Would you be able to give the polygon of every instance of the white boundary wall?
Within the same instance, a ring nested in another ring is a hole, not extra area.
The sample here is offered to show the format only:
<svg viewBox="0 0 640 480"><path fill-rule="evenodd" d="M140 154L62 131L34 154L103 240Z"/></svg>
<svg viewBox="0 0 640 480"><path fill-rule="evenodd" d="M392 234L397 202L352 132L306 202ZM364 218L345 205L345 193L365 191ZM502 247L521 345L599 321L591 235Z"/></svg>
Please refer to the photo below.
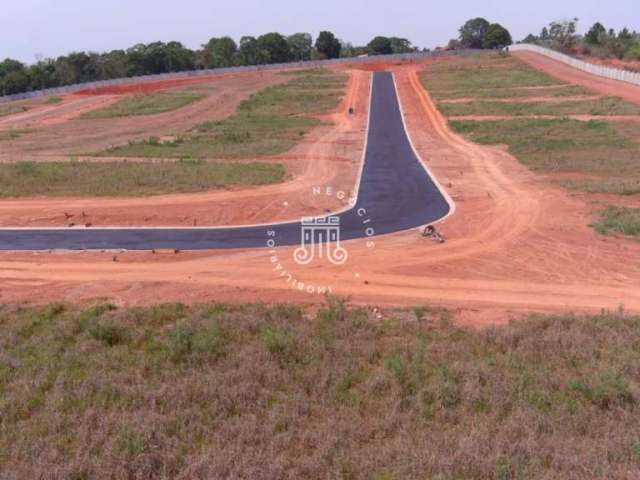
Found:
<svg viewBox="0 0 640 480"><path fill-rule="evenodd" d="M357 64L376 63L388 61L406 61L417 60L434 57L453 55L467 55L473 51L467 50L457 51L438 51L418 53L345 58L329 60L295 62L287 63L211 69L177 72L162 74L106 80L65 86L4 96L0 96L0 103L44 96L71 93L79 91L119 85L133 84L166 80L205 76L221 75L235 73L308 68L317 68L325 66L345 64Z"/></svg>
<svg viewBox="0 0 640 480"><path fill-rule="evenodd" d="M640 73L633 72L615 68L607 67L582 61L564 54L545 48L536 45L526 44L517 44L509 47L509 51L531 51L551 58L583 71L602 77L626 82L640 86Z"/></svg>

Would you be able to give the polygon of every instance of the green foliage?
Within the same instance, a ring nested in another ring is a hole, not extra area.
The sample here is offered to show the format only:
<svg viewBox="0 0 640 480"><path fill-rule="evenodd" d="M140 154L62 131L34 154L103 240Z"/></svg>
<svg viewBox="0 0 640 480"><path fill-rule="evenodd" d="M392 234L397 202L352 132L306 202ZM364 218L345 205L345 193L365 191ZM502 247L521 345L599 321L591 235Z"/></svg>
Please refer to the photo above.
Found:
<svg viewBox="0 0 640 480"><path fill-rule="evenodd" d="M485 43L490 24L486 19L478 17L467 21L459 30L459 39L462 47L466 48L479 49L484 48Z"/></svg>
<svg viewBox="0 0 640 480"><path fill-rule="evenodd" d="M258 49L263 57L264 63L283 63L291 61L292 56L289 44L284 36L276 32L271 32L257 38L256 45Z"/></svg>
<svg viewBox="0 0 640 480"><path fill-rule="evenodd" d="M168 112L182 108L204 98L206 95L184 91L182 92L160 92L134 95L128 96L109 106L103 109L95 110L82 115L81 118L89 119L100 118L111 118L144 115L149 115Z"/></svg>
<svg viewBox="0 0 640 480"><path fill-rule="evenodd" d="M588 44L595 45L602 45L606 37L606 33L607 33L606 29L600 22L596 22L590 29L585 36L585 40Z"/></svg>
<svg viewBox="0 0 640 480"><path fill-rule="evenodd" d="M316 49L321 56L328 59L339 58L342 46L339 40L335 36L332 32L326 31L321 31L316 41L315 45Z"/></svg>
<svg viewBox="0 0 640 480"><path fill-rule="evenodd" d="M615 233L635 237L640 237L640 208L609 207L600 212L598 221L593 226L600 234L608 234Z"/></svg>
<svg viewBox="0 0 640 480"><path fill-rule="evenodd" d="M236 62L236 58L238 47L234 40L227 36L224 37L216 38L217 37L211 38L207 44L203 46L203 55L205 66L209 68L223 68L233 66Z"/></svg>
<svg viewBox="0 0 640 480"><path fill-rule="evenodd" d="M384 55L393 53L393 49L391 41L388 37L378 36L370 41L367 47L370 55Z"/></svg>
<svg viewBox="0 0 640 480"><path fill-rule="evenodd" d="M389 37L390 42L393 55L394 54L402 54L411 53L417 50L408 39L404 38L394 37Z"/></svg>
<svg viewBox="0 0 640 480"><path fill-rule="evenodd" d="M252 162L246 163L194 161L181 160L161 162L21 162L0 164L0 197L16 197L40 195L49 196L139 196L185 192L194 192L223 187L229 185L261 185L281 182L285 176L285 168L280 164Z"/></svg>
<svg viewBox="0 0 640 480"><path fill-rule="evenodd" d="M279 360L287 362L292 361L296 361L298 353L297 343L295 338L289 330L282 328L268 326L261 333L262 340L267 351Z"/></svg>
<svg viewBox="0 0 640 480"><path fill-rule="evenodd" d="M311 55L313 44L311 35L307 33L297 33L287 37L287 42L290 48L292 61L307 61L311 59Z"/></svg>
<svg viewBox="0 0 640 480"><path fill-rule="evenodd" d="M510 45L513 43L511 35L509 31L501 25L497 23L489 24L483 43L483 48L488 49L493 49L502 48Z"/></svg>

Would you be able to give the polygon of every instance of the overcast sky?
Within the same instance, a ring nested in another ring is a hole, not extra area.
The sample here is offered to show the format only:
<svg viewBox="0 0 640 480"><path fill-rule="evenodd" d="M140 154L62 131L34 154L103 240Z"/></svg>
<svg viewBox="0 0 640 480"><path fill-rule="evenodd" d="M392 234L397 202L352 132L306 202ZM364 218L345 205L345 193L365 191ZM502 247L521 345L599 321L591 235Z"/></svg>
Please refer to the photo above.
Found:
<svg viewBox="0 0 640 480"><path fill-rule="evenodd" d="M53 57L79 50L105 51L129 46L141 42L178 40L192 48L197 47L213 36L229 35L237 40L243 35L257 35L272 31L288 34L302 31L312 33L315 37L320 30L331 30L341 39L357 44L366 44L374 35L403 36L422 48L446 44L465 20L480 15L493 22L498 22L510 29L515 39L520 39L530 32L538 33L544 25L553 20L577 16L580 20L580 29L584 30L596 21L617 29L626 26L640 31L640 0L532 0L525 2L514 0L458 0L454 1L432 0L269 0L233 0L229 1L199 0L2 0L0 7L0 58L11 57L30 63L39 55Z"/></svg>

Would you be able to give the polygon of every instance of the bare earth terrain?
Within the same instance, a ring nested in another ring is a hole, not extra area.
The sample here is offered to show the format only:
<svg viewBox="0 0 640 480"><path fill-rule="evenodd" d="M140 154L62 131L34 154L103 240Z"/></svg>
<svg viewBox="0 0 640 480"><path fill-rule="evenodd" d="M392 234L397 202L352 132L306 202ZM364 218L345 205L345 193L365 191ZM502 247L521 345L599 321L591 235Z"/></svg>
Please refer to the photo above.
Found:
<svg viewBox="0 0 640 480"><path fill-rule="evenodd" d="M69 215L82 216L94 226L190 226L250 224L292 219L308 214L318 214L345 206L344 202L334 196L312 196L314 186L327 185L351 195L362 155L368 105L369 76L363 72L352 72L345 97L338 111L322 119L333 124L318 127L295 148L286 154L274 157L261 157L259 161L283 163L291 179L284 184L254 188L233 187L224 190L190 194L176 194L139 198L23 198L0 201L0 226L67 226ZM176 111L140 117L101 120L58 122L53 126L32 123L23 125L18 118L13 126L40 127L19 139L4 143L0 159L15 161L19 159L67 160L70 152L82 153L106 148L112 145L185 131L201 122L222 119L232 114L242 100L259 89L286 80L285 76L262 74L219 80L212 84L213 92L203 100ZM83 109L73 114L78 115L87 111L87 99L81 101L69 100L58 108L67 117L70 107L82 101ZM90 98L92 108L103 108L106 98L113 102L113 94L101 94ZM91 161L137 161L133 159L101 157ZM56 118L53 112L46 109L44 122ZM350 106L355 107L355 115L346 114Z"/></svg>
<svg viewBox="0 0 640 480"><path fill-rule="evenodd" d="M362 241L348 242L349 260L345 268L320 263L303 269L293 262L291 248L278 249L275 254L266 250L187 253L162 252L148 253L4 253L0 255L0 302L78 300L107 297L126 304L145 304L173 300L193 302L211 299L239 302L251 300L321 302L322 296L305 293L306 287L330 287L333 293L349 296L357 303L390 305L439 304L454 307L458 320L480 324L504 321L517 311L596 310L624 305L627 310L640 311L640 263L640 244L631 240L600 236L587 226L594 216L591 201L550 184L546 176L532 173L501 148L476 145L453 133L418 80L419 66L379 65L395 72L408 127L416 149L457 203L457 212L440 226L450 240L444 245L433 244L413 231L375 238L375 248ZM288 184L245 191L227 191L198 195L129 200L51 200L0 201L1 224L55 224L63 209L91 208L100 221L136 222L146 211L155 211L153 221L159 225L174 223L178 215L196 215L213 224L234 224L281 219L312 207L332 208L336 205L311 195L314 184L352 191L364 138L369 77L366 72L353 72L347 98L332 118L335 125L319 127L310 138L282 159L294 176ZM640 104L640 88L594 78L530 54L521 54L523 59L562 79L608 95L616 95ZM356 116L348 116L348 105L355 105ZM277 269L279 263L297 283Z"/></svg>

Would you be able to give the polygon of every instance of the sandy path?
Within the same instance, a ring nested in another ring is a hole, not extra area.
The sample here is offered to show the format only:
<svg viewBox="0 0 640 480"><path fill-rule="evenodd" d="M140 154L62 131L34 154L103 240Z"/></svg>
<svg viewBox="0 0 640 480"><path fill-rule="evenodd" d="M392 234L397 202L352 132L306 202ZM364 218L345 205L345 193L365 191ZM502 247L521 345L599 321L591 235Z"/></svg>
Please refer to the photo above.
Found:
<svg viewBox="0 0 640 480"><path fill-rule="evenodd" d="M582 86L605 95L620 97L632 102L640 105L640 88L632 84L604 78L589 74L542 55L537 54L530 52L513 52L512 55L524 61L533 67L541 70L563 81Z"/></svg>
<svg viewBox="0 0 640 480"><path fill-rule="evenodd" d="M420 84L414 68L397 68L397 80L408 126L417 149L457 203L457 213L440 227L450 240L444 245L433 244L413 231L375 238L374 248L361 240L346 243L350 258L344 268L322 263L300 268L292 260L292 248L278 249L276 253L283 268L297 281L318 286L332 286L334 293L351 296L354 302L390 305L443 304L454 308L459 319L467 323L482 324L504 321L515 312L530 311L597 310L625 305L628 310L640 311L640 264L628 260L640 257L640 243L598 236L587 226L593 214L589 203L549 184L544 178L529 171L503 150L475 145L454 134ZM114 262L112 253L80 253L74 254L28 253L0 255L0 301L64 299L75 300L105 296L123 303L141 304L172 300L192 302L212 299L234 301L322 301L322 297L299 291L276 268L272 254L268 250L189 253L121 253Z"/></svg>
<svg viewBox="0 0 640 480"><path fill-rule="evenodd" d="M233 188L202 193L165 195L140 198L42 198L10 199L0 201L0 226L66 226L70 223L90 223L94 226L178 226L241 225L295 219L307 214L323 214L326 210L342 207L345 203L335 196L313 196L313 186L328 186L351 195L361 160L368 105L369 87L369 74L357 70L351 76L345 98L337 110L325 117L333 124L315 128L305 140L285 155L257 160L284 163L291 178L284 184L250 188ZM215 117L231 113L243 96L265 84L265 76L257 81L245 83L243 87L224 94L224 108L217 109ZM178 122L195 122L203 119L198 115L205 114L210 102L220 102L220 98L216 95L202 105L193 105L191 113L183 111ZM355 115L348 115L349 106L355 107ZM145 120L145 129L152 128Z"/></svg>

